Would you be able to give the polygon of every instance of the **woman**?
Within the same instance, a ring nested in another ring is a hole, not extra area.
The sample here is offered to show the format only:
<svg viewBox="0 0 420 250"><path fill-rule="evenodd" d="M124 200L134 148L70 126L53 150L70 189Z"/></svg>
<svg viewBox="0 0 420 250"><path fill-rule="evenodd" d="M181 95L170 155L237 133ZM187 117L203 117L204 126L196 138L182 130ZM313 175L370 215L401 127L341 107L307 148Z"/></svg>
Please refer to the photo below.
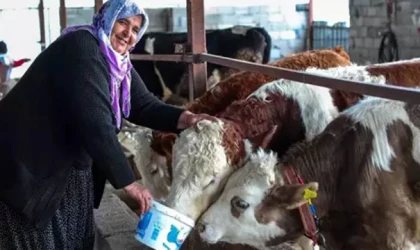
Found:
<svg viewBox="0 0 420 250"><path fill-rule="evenodd" d="M93 217L94 197L96 208L99 203L106 179L117 189L123 188L133 198L139 202L143 213L148 210L151 196L147 190L134 182L134 178L116 135L120 128L122 117L136 124L158 130L178 132L202 119L216 119L205 115L196 115L178 108L162 103L147 91L140 77L130 65L129 52L145 32L149 22L146 13L130 0L108 0L94 17L92 26L71 27L64 34L39 55L18 83L0 103L0 117L4 117L0 123L0 249L92 249L94 240Z"/></svg>

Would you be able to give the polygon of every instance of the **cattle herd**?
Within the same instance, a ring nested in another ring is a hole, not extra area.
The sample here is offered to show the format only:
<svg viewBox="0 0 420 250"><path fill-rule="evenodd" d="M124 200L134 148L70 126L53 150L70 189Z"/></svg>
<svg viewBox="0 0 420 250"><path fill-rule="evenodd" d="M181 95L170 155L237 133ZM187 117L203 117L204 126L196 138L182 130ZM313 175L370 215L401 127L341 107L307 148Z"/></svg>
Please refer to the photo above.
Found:
<svg viewBox="0 0 420 250"><path fill-rule="evenodd" d="M265 64L269 61L271 50L271 37L264 28L244 26L232 26L234 27L217 30L206 30L206 38L207 52L216 55L252 62ZM187 103L189 92L187 64L182 62L177 63L160 61L155 62L151 61L132 60L133 66L141 76L150 91L163 100L168 103L176 105L183 105ZM170 54L183 53L183 51L178 51L177 45L186 45L188 36L186 32L178 32L174 33L162 32L149 32L144 35L131 53L136 54ZM211 86L239 71L237 70L209 63L207 65L207 85Z"/></svg>
<svg viewBox="0 0 420 250"><path fill-rule="evenodd" d="M221 79L195 101L184 104L185 108L195 113L205 113L218 117L218 121L201 121L196 126L183 130L180 135L139 127L135 137L136 146L135 161L145 186L149 188L156 199L194 219L197 227L181 248L189 249L314 249L314 242L320 249L420 249L420 106L397 101L321 87L251 72L240 71ZM420 58L381 64L363 65L354 64L344 49L338 47L330 49L307 51L266 63L269 65L337 78L416 88L420 85Z"/></svg>

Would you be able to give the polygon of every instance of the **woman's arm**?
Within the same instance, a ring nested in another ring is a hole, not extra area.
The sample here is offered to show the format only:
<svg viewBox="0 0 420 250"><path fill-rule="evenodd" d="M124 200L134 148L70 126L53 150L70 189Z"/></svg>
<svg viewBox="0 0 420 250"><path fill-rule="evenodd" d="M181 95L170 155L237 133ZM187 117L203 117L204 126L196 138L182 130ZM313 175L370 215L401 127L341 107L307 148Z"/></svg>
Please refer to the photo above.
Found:
<svg viewBox="0 0 420 250"><path fill-rule="evenodd" d="M131 109L129 118L127 120L135 124L157 130L177 133L179 130L177 129L178 121L184 109L179 108L165 103L160 100L151 93L148 90L136 70L132 68L131 101Z"/></svg>

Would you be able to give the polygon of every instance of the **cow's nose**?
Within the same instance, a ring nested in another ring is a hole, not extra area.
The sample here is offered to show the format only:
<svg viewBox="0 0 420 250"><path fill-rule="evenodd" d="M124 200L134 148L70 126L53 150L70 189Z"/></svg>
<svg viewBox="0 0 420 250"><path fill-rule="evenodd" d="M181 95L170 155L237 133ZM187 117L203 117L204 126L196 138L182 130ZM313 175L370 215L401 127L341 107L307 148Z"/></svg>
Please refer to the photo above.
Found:
<svg viewBox="0 0 420 250"><path fill-rule="evenodd" d="M203 233L205 231L206 227L206 226L203 222L199 222L198 224L198 228L197 228L199 233Z"/></svg>

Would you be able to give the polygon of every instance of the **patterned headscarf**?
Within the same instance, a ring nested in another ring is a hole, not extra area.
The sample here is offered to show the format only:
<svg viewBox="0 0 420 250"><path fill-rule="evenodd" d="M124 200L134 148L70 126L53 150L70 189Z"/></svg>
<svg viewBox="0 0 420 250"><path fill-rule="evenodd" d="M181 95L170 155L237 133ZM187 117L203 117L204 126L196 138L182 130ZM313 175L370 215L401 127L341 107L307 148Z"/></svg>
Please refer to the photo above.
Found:
<svg viewBox="0 0 420 250"><path fill-rule="evenodd" d="M116 121L117 128L120 129L121 125L121 119L120 96L119 92L121 89L121 97L122 111L125 118L129 117L130 111L130 102L131 74L132 66L128 52L124 55L120 54L113 49L110 43L110 37L112 29L116 20L132 16L139 15L143 17L142 25L138 33L137 39L135 44L137 44L147 29L149 22L148 17L144 10L131 0L109 0L101 6L100 10L93 17L92 25L82 25L69 27L62 31L62 35L78 30L82 29L90 31L99 41L101 50L105 56L109 66L111 83L110 84L111 102ZM134 49L134 45L130 50L130 53Z"/></svg>

